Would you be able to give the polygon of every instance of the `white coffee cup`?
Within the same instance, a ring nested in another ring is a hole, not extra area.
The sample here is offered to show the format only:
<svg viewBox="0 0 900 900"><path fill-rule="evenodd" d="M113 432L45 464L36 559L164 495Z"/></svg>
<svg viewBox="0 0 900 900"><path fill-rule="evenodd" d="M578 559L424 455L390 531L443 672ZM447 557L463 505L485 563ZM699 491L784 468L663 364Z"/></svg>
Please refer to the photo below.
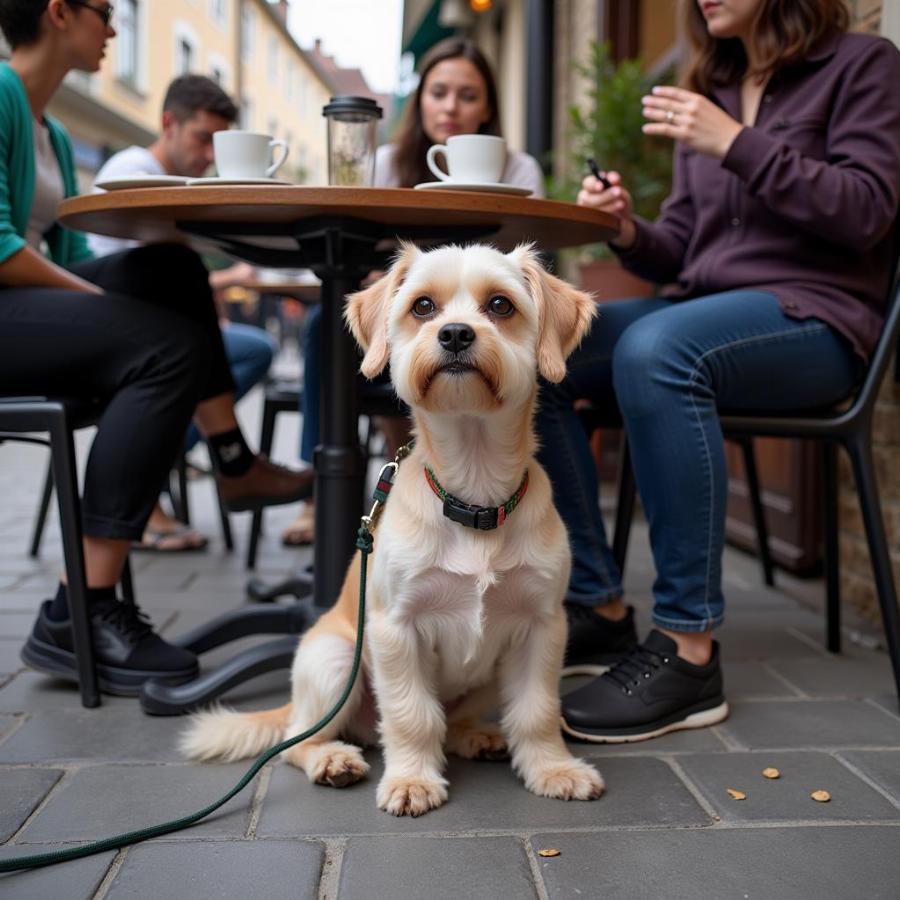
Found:
<svg viewBox="0 0 900 900"><path fill-rule="evenodd" d="M224 178L268 178L273 176L287 158L289 149L285 141L272 139L270 135L238 130L223 130L213 133L215 163L218 176ZM279 160L273 161L274 152L279 147L283 150Z"/></svg>
<svg viewBox="0 0 900 900"><path fill-rule="evenodd" d="M426 161L429 168L441 181L465 183L492 184L500 181L507 160L506 143L502 137L476 134L474 135L458 135L448 138L446 144L432 145L427 152ZM448 172L444 172L438 167L435 159L438 154L443 154Z"/></svg>

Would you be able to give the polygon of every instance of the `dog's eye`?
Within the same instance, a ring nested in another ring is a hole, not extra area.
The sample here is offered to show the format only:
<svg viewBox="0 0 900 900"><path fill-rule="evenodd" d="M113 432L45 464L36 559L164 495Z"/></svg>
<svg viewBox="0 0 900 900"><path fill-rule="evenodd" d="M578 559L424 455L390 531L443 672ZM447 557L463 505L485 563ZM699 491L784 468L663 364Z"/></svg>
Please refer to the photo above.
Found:
<svg viewBox="0 0 900 900"><path fill-rule="evenodd" d="M429 297L423 296L416 299L413 304L412 309L413 314L418 317L426 317L432 315L435 311L435 304Z"/></svg>
<svg viewBox="0 0 900 900"><path fill-rule="evenodd" d="M512 314L514 307L511 301L503 295L496 295L491 297L488 303L488 309L494 315L500 317L506 317Z"/></svg>

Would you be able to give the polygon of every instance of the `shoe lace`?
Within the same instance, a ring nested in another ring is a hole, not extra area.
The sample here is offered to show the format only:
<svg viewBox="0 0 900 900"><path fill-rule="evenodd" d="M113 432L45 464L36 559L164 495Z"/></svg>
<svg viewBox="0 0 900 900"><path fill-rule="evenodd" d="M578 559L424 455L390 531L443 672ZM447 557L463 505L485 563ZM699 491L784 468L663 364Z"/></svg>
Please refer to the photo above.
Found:
<svg viewBox="0 0 900 900"><path fill-rule="evenodd" d="M137 641L153 633L149 618L135 603L125 602L116 602L99 612L99 618L119 629L126 637Z"/></svg>
<svg viewBox="0 0 900 900"><path fill-rule="evenodd" d="M650 678L653 673L669 662L669 656L650 649L643 645L638 645L631 653L617 662L603 676L618 684L624 692L631 694L632 688L640 683L641 679Z"/></svg>

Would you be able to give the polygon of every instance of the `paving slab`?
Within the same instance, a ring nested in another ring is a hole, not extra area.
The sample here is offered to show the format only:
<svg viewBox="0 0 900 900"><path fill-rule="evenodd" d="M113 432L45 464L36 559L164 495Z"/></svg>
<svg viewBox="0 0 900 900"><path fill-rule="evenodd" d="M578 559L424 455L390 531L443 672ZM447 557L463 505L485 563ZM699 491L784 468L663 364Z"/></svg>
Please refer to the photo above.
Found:
<svg viewBox="0 0 900 900"><path fill-rule="evenodd" d="M840 757L859 769L892 797L900 805L900 750L897 751L852 751L839 754Z"/></svg>
<svg viewBox="0 0 900 900"><path fill-rule="evenodd" d="M10 715L0 715L0 742L2 742L3 738L12 730L19 721L18 717ZM0 682L2 678L7 676L0 676Z"/></svg>
<svg viewBox="0 0 900 900"><path fill-rule="evenodd" d="M609 757L598 766L607 782L607 793L593 802L568 802L539 797L527 791L507 763L466 761L453 758L449 762L450 800L446 805L419 818L394 817L376 808L375 789L384 767L379 754L370 751L366 758L373 766L368 778L353 786L342 790L310 784L304 773L282 764L273 773L256 832L261 837L324 835L459 833L478 831L531 831L542 828L642 825L707 824L710 820L667 764L657 759L641 757Z"/></svg>
<svg viewBox="0 0 900 900"><path fill-rule="evenodd" d="M900 747L900 719L893 718L874 706L860 700L787 700L783 701L746 701L732 704L731 716L718 727L745 748L807 748L814 749L852 747Z"/></svg>
<svg viewBox="0 0 900 900"><path fill-rule="evenodd" d="M758 752L754 753L696 754L678 760L683 770L725 822L736 823L769 822L900 821L900 810L829 754L815 752ZM809 796L815 790L825 790L832 796L829 802L817 802ZM769 779L761 775L763 768L778 768L781 778ZM746 800L734 800L726 793L729 788L746 793Z"/></svg>
<svg viewBox="0 0 900 900"><path fill-rule="evenodd" d="M719 737L715 727L672 732L650 740L638 742L615 744L598 744L567 739L567 744L574 755L589 758L628 755L654 756L671 755L700 752L725 752L729 748Z"/></svg>
<svg viewBox="0 0 900 900"><path fill-rule="evenodd" d="M869 696L881 694L892 684L892 674L890 662L885 654L875 654L871 652L851 657L841 653L826 658L786 659L774 659L770 664L772 669L810 696L844 695L849 696Z"/></svg>
<svg viewBox="0 0 900 900"><path fill-rule="evenodd" d="M182 717L151 717L142 712L134 699L129 705L104 705L96 709L85 709L77 705L50 713L36 713L8 740L0 745L0 763L86 761L95 763L109 761L150 762L183 761L177 750L177 738L188 722Z"/></svg>
<svg viewBox="0 0 900 900"><path fill-rule="evenodd" d="M0 768L0 842L5 842L17 831L62 776L63 770L30 768Z"/></svg>
<svg viewBox="0 0 900 900"><path fill-rule="evenodd" d="M533 847L557 847L561 856L538 860L548 898L602 898L606 900L744 900L748 898L777 898L781 900L844 900L861 897L871 900L896 900L900 874L900 826L834 827L715 828L594 834L542 833L532 838Z"/></svg>
<svg viewBox="0 0 900 900"><path fill-rule="evenodd" d="M268 900L316 900L324 852L323 844L310 841L185 841L144 844L132 847L111 884L105 900L147 900L213 900L258 897Z"/></svg>
<svg viewBox="0 0 900 900"><path fill-rule="evenodd" d="M83 709L77 685L26 669L20 672L0 689L0 713L15 713L52 712L63 710ZM103 695L100 710L109 707L127 707L137 703L134 699Z"/></svg>
<svg viewBox="0 0 900 900"><path fill-rule="evenodd" d="M239 764L226 765L144 766L101 765L79 769L25 829L19 839L19 843L38 843L95 840L155 825L187 815L205 807L228 792L250 766ZM243 837L247 829L255 782L209 817L185 832L185 837Z"/></svg>
<svg viewBox="0 0 900 900"><path fill-rule="evenodd" d="M722 647L722 658L725 663L759 660L790 659L821 656L824 651L820 651L776 623L756 624L755 619L746 618L743 622L734 617L727 620L725 625L714 635Z"/></svg>
<svg viewBox="0 0 900 900"><path fill-rule="evenodd" d="M490 898L494 900L537 900L538 895L522 839L510 837L441 839L410 837L378 837L374 838L353 838L348 842L341 865L338 900L374 900L378 898L402 898L406 900L459 900L463 898Z"/></svg>
<svg viewBox="0 0 900 900"><path fill-rule="evenodd" d="M115 857L114 851L53 866L13 873L0 874L0 897L11 900L79 900L92 900L110 865ZM0 859L5 860L34 853L34 847L22 847L8 845L0 848Z"/></svg>
<svg viewBox="0 0 900 900"><path fill-rule="evenodd" d="M725 693L730 702L741 699L765 699L796 698L800 695L797 689L778 677L768 662L756 661L740 661L726 660L723 664L723 674Z"/></svg>
<svg viewBox="0 0 900 900"><path fill-rule="evenodd" d="M31 632L36 616L30 612L25 613L3 611L0 607L0 635L5 639L18 639L20 646Z"/></svg>

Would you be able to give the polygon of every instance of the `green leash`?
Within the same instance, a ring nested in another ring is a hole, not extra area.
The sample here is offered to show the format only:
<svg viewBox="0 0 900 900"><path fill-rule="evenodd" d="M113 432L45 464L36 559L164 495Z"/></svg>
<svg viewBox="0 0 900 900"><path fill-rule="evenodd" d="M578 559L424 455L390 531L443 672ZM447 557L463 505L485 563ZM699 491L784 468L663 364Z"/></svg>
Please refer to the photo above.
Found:
<svg viewBox="0 0 900 900"><path fill-rule="evenodd" d="M74 848L0 861L0 873L5 873L48 866L120 848L187 828L203 819L221 807L245 788L265 764L274 757L319 732L333 720L348 699L358 674L362 656L365 613L365 589L368 557L372 550L373 543L372 534L390 489L400 461L409 454L411 443L400 448L394 460L383 467L374 494L374 504L368 516L363 516L357 535L356 546L361 554L360 587L356 643L352 669L343 693L329 713L310 729L278 744L263 752L235 786L227 794L208 806L190 815L154 826L129 832Z"/></svg>

